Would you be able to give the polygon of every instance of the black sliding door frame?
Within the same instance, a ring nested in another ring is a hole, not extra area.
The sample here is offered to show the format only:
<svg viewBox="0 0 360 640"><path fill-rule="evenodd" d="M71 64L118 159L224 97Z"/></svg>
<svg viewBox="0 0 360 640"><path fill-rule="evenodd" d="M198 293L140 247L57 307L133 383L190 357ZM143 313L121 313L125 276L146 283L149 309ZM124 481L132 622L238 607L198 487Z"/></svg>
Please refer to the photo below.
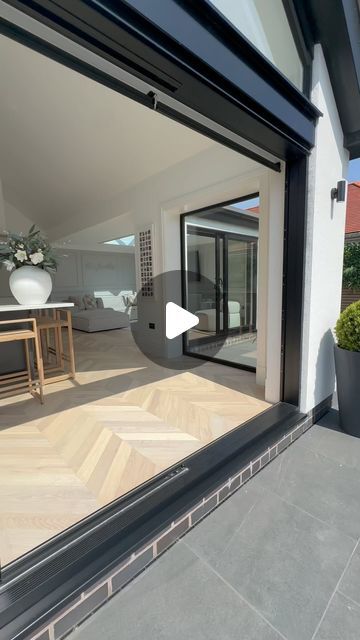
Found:
<svg viewBox="0 0 360 640"><path fill-rule="evenodd" d="M186 238L187 234L215 239L215 281L214 285L215 293L216 327L215 335L192 340L192 345L209 344L218 337L224 339L228 336L235 335L238 330L229 328L228 293L229 269L229 259L228 244L230 239L249 243L258 241L258 237L202 226L197 226L195 222L186 226L186 218L201 213L220 207L225 205L213 204L215 205L185 213L180 216L181 254L182 299L183 307L188 310L188 280L186 266L187 262L186 251L187 245ZM184 355L222 364L243 370L255 372L256 367L225 360L221 358L206 355L191 351L187 331L183 336L183 351ZM247 258L246 267L247 271L246 276L247 283L251 278L249 261ZM242 327L244 333L250 329L250 324ZM230 204L237 203L242 199L232 200ZM221 321L221 304L223 305L222 322ZM247 303L249 298L249 294L247 290Z"/></svg>

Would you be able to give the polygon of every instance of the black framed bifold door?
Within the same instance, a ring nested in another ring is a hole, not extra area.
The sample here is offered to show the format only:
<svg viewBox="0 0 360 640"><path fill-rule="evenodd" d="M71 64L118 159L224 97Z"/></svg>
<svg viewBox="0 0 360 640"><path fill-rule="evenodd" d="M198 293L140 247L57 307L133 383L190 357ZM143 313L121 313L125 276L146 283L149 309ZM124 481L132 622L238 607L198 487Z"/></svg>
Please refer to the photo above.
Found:
<svg viewBox="0 0 360 640"><path fill-rule="evenodd" d="M183 278L184 307L198 317L198 324L184 335L184 354L190 355L250 370L256 370L256 325L257 303L257 266L258 238L254 235L223 230L207 227L204 218L202 227L191 222L187 223L185 215L182 220L183 254L182 274Z"/></svg>

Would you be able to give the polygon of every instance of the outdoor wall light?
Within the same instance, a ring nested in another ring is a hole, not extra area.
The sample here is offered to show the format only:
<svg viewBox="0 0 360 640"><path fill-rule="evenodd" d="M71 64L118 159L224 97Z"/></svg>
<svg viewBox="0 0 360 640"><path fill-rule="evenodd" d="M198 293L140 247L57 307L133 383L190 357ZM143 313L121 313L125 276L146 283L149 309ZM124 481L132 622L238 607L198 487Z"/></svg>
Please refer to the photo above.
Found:
<svg viewBox="0 0 360 640"><path fill-rule="evenodd" d="M346 194L346 181L344 180L340 180L342 181L338 181L337 186L336 188L332 188L331 191L331 198L332 200L336 199L337 202L345 202Z"/></svg>

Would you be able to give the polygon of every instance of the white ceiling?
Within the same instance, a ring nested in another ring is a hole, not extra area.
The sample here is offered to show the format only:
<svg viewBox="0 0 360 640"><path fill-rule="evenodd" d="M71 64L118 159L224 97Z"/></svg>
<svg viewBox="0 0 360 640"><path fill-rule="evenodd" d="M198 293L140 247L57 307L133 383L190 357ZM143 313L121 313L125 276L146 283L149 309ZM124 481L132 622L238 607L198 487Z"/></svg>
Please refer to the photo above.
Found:
<svg viewBox="0 0 360 640"><path fill-rule="evenodd" d="M5 37L0 35L0 85L1 89L0 108L0 174L5 198L45 230L49 230L87 207L111 198L142 181L212 146L213 142L204 137L37 53Z"/></svg>

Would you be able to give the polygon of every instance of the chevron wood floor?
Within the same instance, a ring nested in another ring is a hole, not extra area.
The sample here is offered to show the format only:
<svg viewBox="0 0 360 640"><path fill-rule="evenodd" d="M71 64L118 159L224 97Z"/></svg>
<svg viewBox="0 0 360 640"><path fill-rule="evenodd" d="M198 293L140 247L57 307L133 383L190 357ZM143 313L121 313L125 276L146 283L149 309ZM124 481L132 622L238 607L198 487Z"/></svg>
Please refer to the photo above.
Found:
<svg viewBox="0 0 360 640"><path fill-rule="evenodd" d="M48 385L43 407L27 394L0 400L0 558L3 566L75 523L221 436L269 407L263 398L263 389L255 384L254 374L212 363L202 363L194 369L184 372L175 371L153 364L139 352L134 344L129 329L93 334L74 332L77 372L77 379Z"/></svg>

